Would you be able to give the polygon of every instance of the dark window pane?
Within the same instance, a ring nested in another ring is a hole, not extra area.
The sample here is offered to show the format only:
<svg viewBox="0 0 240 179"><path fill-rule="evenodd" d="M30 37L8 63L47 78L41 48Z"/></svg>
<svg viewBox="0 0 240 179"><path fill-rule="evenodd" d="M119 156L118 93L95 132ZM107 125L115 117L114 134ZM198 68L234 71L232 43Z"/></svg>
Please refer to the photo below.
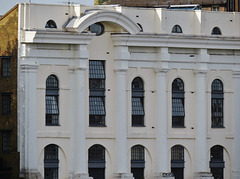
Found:
<svg viewBox="0 0 240 179"><path fill-rule="evenodd" d="M131 149L131 160L145 160L144 151L144 147L140 145L135 145L137 146L133 146Z"/></svg>
<svg viewBox="0 0 240 179"><path fill-rule="evenodd" d="M172 126L175 127L184 127L184 119L185 115L184 102L184 85L183 81L179 78L178 78L174 80L172 84Z"/></svg>
<svg viewBox="0 0 240 179"><path fill-rule="evenodd" d="M211 161L223 161L223 147L218 145L211 148Z"/></svg>
<svg viewBox="0 0 240 179"><path fill-rule="evenodd" d="M178 145L171 148L171 160L184 160L184 148L182 146Z"/></svg>
<svg viewBox="0 0 240 179"><path fill-rule="evenodd" d="M49 145L45 147L45 150L44 155L45 153L44 158L45 160L52 159L58 159L58 146L52 144L50 145Z"/></svg>
<svg viewBox="0 0 240 179"><path fill-rule="evenodd" d="M172 33L182 33L182 30L180 26L179 25L175 25L172 29Z"/></svg>
<svg viewBox="0 0 240 179"><path fill-rule="evenodd" d="M223 85L221 81L217 79L213 81L211 90L212 89L211 109L212 123L212 127L223 127L223 104L224 100L223 93Z"/></svg>
<svg viewBox="0 0 240 179"><path fill-rule="evenodd" d="M58 97L58 90L59 92L58 84L58 80L56 76L55 75L51 75L47 78L46 83L46 95L45 99L46 119L46 125L50 126L51 125L58 125L59 123L59 114Z"/></svg>
<svg viewBox="0 0 240 179"><path fill-rule="evenodd" d="M57 27L56 23L52 20L50 20L46 23L45 28L57 28Z"/></svg>
<svg viewBox="0 0 240 179"><path fill-rule="evenodd" d="M6 131L2 132L2 151L7 152L9 152L11 150L10 139L10 131Z"/></svg>
<svg viewBox="0 0 240 179"><path fill-rule="evenodd" d="M102 33L103 35L104 30L104 26L100 23L99 22L94 24L93 24L89 26L89 31L90 29L91 33L96 33L97 36L101 35Z"/></svg>
<svg viewBox="0 0 240 179"><path fill-rule="evenodd" d="M105 70L104 61L89 61L89 88L90 92L89 101L89 126L105 126L105 114L106 116L105 109Z"/></svg>
<svg viewBox="0 0 240 179"><path fill-rule="evenodd" d="M11 95L9 94L5 94L7 95L2 95L2 114L10 114L11 110Z"/></svg>
<svg viewBox="0 0 240 179"><path fill-rule="evenodd" d="M11 75L11 59L9 58L3 58L2 61L2 77L10 77Z"/></svg>
<svg viewBox="0 0 240 179"><path fill-rule="evenodd" d="M211 33L211 35L221 35L221 31L218 27L214 27Z"/></svg>
<svg viewBox="0 0 240 179"><path fill-rule="evenodd" d="M145 116L144 109L144 86L143 81L140 77L136 77L132 82L132 126L144 126L144 114Z"/></svg>
<svg viewBox="0 0 240 179"><path fill-rule="evenodd" d="M105 74L104 61L89 61L89 79L105 79Z"/></svg>
<svg viewBox="0 0 240 179"><path fill-rule="evenodd" d="M105 162L105 148L103 146L99 145L95 145L91 147L88 152L89 157L89 161L94 160L104 160Z"/></svg>

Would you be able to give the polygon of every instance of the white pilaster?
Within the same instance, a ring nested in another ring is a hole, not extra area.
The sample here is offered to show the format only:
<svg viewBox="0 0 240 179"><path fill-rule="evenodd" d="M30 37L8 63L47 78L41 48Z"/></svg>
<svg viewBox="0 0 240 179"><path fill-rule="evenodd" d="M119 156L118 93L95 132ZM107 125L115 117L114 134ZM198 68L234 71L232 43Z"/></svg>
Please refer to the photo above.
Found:
<svg viewBox="0 0 240 179"><path fill-rule="evenodd" d="M195 105L196 103L195 110L195 118L196 122L195 129L195 139L195 172L194 177L195 179L208 178L212 178L210 173L208 171L207 149L207 143L206 139L207 135L207 127L206 100L206 84L205 80L206 76L206 71L197 70L195 71L196 87L196 100Z"/></svg>
<svg viewBox="0 0 240 179"><path fill-rule="evenodd" d="M86 122L88 118L86 112L86 88L89 88L85 85L86 77L86 72L88 60L88 56L87 45L80 45L79 50L80 54L80 58L79 59L74 61L73 70L73 75L69 75L73 77L73 82L72 87L75 88L71 91L75 92L71 94L71 98L73 105L72 104L73 109L73 113L72 117L71 122L73 122L73 125L71 125L72 129L71 149L72 169L72 174L74 179L81 179L90 178L89 176L88 178L87 165L87 159L86 136Z"/></svg>
<svg viewBox="0 0 240 179"><path fill-rule="evenodd" d="M115 47L115 63L116 85L116 98L115 111L116 117L115 115L116 137L116 155L115 172L113 178L130 179L134 178L133 177L131 173L128 173L128 157L127 153L128 149L127 142L127 106L126 79L126 73L128 69L128 64L127 60L129 60L130 56L129 52L127 47L123 47L122 46L118 47Z"/></svg>
<svg viewBox="0 0 240 179"><path fill-rule="evenodd" d="M22 125L21 131L20 133L24 135L23 146L24 167L25 171L22 171L26 174L25 175L26 178L30 178L34 177L39 179L41 175L39 173L37 169L37 136L36 132L37 126L36 120L37 122L37 100L36 79L37 81L36 74L37 70L39 66L36 62L28 62L28 63L20 65L22 75L23 79L23 84L22 88L23 92L22 103L24 104L23 109L23 113L22 118L24 125Z"/></svg>
<svg viewBox="0 0 240 179"><path fill-rule="evenodd" d="M166 83L166 74L168 70L169 69L157 69L155 70L156 74L156 168L157 166L156 171L157 175L156 178L173 178L168 174L170 173L169 168L168 150L167 133L167 104Z"/></svg>
<svg viewBox="0 0 240 179"><path fill-rule="evenodd" d="M239 179L240 177L240 154L239 156L240 150L240 137L239 133L240 129L240 112L239 108L240 104L240 71L236 72L234 72L234 103L235 111L234 115L235 119L234 132L234 152L233 156L234 156L233 160L233 164L232 179Z"/></svg>

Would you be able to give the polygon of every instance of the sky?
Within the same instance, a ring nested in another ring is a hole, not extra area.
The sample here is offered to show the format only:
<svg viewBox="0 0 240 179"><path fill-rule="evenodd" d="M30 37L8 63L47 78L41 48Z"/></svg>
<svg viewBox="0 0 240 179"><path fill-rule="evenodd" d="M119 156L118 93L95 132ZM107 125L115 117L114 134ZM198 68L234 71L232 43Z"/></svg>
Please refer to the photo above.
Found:
<svg viewBox="0 0 240 179"><path fill-rule="evenodd" d="M0 15L4 15L7 12L18 3L32 3L49 4L66 4L68 1L75 4L82 4L89 5L93 5L94 0L0 0Z"/></svg>

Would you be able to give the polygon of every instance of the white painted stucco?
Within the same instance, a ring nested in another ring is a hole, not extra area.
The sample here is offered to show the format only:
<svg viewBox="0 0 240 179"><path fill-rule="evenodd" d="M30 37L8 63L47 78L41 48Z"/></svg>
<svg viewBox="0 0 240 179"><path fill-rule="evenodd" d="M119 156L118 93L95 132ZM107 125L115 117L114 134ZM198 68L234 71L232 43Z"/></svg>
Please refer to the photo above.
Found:
<svg viewBox="0 0 240 179"><path fill-rule="evenodd" d="M145 165L144 174L146 179L150 179L171 171L171 148L176 145L184 146L185 159L184 178L189 179L194 177L197 172L209 172L210 148L216 145L224 146L224 159L225 163L224 178L229 179L236 179L240 177L240 147L239 143L240 117L238 110L240 98L239 88L240 54L240 13L173 10L157 8L130 8L115 6L51 5L29 4L19 4L19 80L18 85L19 93L20 147L21 172L37 173L44 177L44 147L51 143L59 146L59 179L76 177L81 174L88 174L88 149L95 144L100 144L106 148L106 166L105 173L106 179L111 179L117 174L124 173L125 178L130 177L131 147L138 144L145 147ZM89 103L88 60L105 60L106 81L105 88L106 127L89 127ZM56 75L59 81L59 109L60 113L59 126L45 126L45 102L46 78L52 74ZM145 127L131 127L131 82L136 77L141 77L144 82L145 96L144 100L145 116ZM172 106L171 102L172 96L171 86L174 78L180 78L184 81L185 101L185 128L172 128ZM223 82L224 90L224 128L211 128L211 84L214 79L219 79ZM98 37L89 32L87 26L100 21L104 26L106 32ZM45 23L52 18L57 24L57 29L45 29ZM183 34L171 34L172 27L177 24L183 29ZM211 31L215 26L221 29L222 35L211 35ZM142 33L137 23L141 24L143 31Z"/></svg>

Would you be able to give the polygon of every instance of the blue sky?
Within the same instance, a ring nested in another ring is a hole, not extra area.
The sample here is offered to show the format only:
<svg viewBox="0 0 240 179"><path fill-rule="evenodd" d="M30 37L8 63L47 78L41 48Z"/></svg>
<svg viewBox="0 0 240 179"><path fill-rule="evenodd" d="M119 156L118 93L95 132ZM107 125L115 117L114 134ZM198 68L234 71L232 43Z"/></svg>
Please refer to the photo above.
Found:
<svg viewBox="0 0 240 179"><path fill-rule="evenodd" d="M2 15L6 13L8 11L18 3L30 3L28 2L35 3L52 4L66 4L63 2L68 2L68 0L4 0L0 0L0 15ZM69 0L71 2L75 4L81 4L92 5L94 0Z"/></svg>

